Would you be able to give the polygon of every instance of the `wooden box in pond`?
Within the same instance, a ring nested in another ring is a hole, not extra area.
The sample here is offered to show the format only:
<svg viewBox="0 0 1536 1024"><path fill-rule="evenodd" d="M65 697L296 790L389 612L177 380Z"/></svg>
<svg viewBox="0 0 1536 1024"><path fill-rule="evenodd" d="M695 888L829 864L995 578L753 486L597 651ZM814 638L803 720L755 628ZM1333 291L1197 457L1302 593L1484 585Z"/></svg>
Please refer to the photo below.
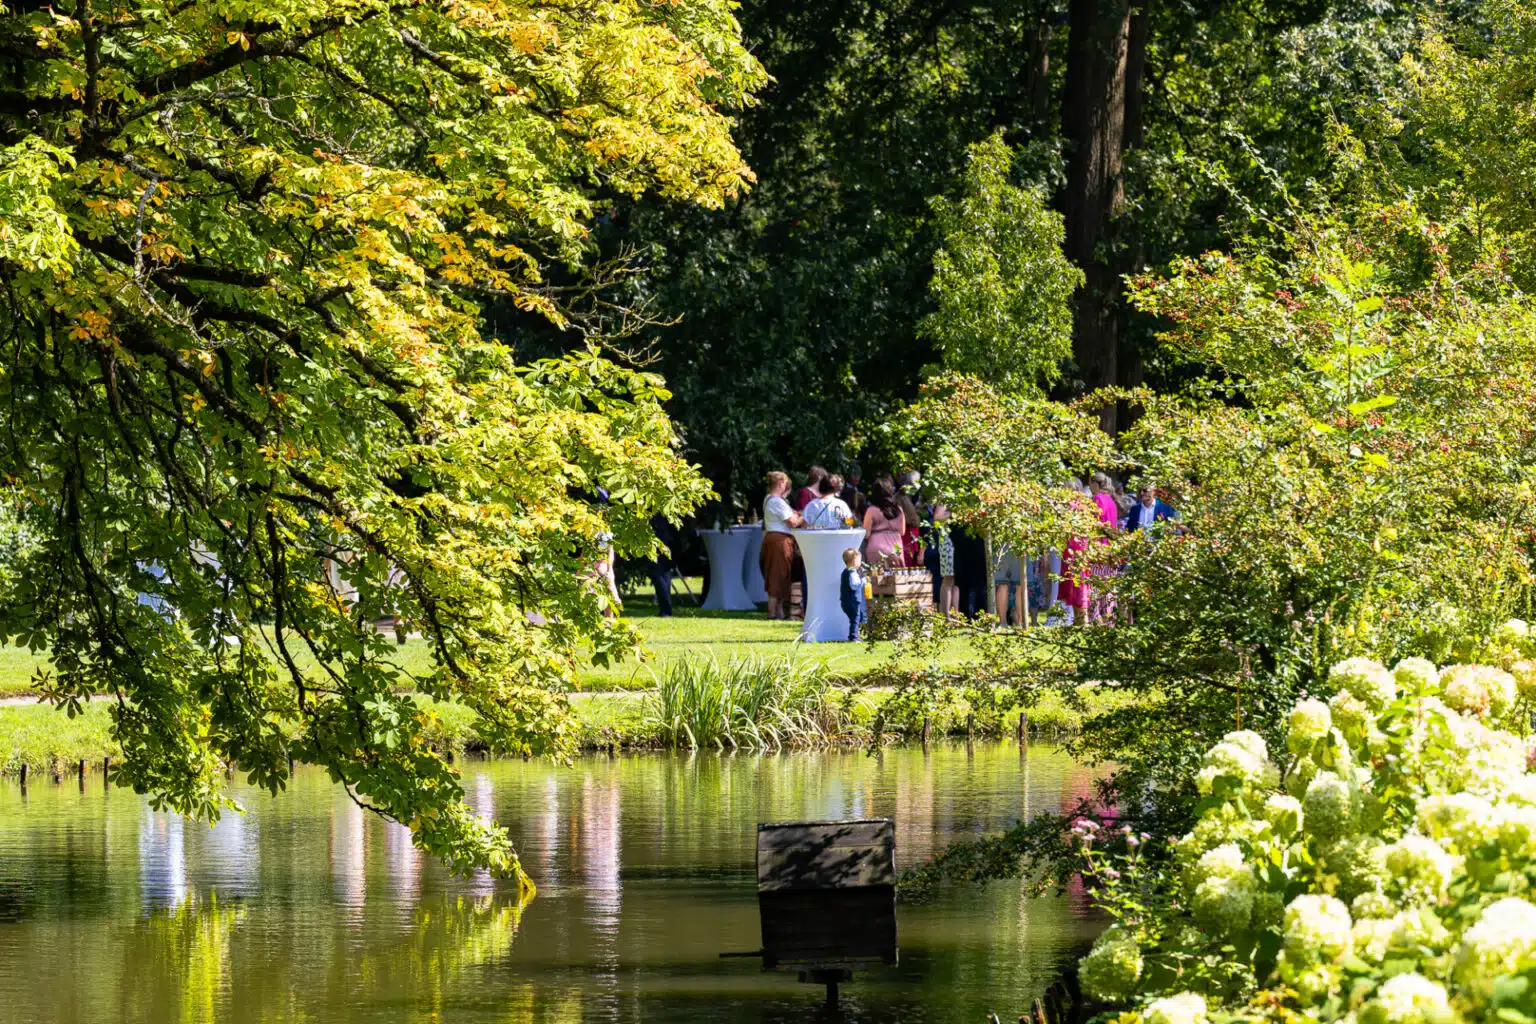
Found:
<svg viewBox="0 0 1536 1024"><path fill-rule="evenodd" d="M895 907L894 828L891 819L760 824L756 858L764 966L770 968L786 965L813 968L848 966L875 961L894 965L897 958Z"/></svg>

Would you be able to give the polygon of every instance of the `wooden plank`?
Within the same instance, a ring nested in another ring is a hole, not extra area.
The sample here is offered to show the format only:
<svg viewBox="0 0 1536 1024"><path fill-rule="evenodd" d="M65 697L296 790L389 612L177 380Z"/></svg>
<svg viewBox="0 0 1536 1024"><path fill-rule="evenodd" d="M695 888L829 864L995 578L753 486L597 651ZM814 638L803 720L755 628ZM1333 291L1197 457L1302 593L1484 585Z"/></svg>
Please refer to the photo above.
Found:
<svg viewBox="0 0 1536 1024"><path fill-rule="evenodd" d="M831 889L894 885L894 825L889 819L849 821L776 823L758 826L757 867L759 892L796 889Z"/></svg>

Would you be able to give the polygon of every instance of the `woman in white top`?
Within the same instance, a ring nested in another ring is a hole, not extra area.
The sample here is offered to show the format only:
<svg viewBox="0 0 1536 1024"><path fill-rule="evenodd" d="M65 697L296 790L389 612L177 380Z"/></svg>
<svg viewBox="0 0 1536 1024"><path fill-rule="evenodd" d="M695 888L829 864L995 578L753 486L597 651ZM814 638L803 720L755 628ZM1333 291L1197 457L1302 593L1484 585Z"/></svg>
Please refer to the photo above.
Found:
<svg viewBox="0 0 1536 1024"><path fill-rule="evenodd" d="M784 472L774 471L767 474L768 492L763 505L763 540L760 552L760 564L768 597L768 618L773 619L787 619L792 597L792 566L796 546L790 530L804 525L804 518L793 510L786 497L790 488L790 479Z"/></svg>
<svg viewBox="0 0 1536 1024"><path fill-rule="evenodd" d="M819 484L819 497L809 503L802 512L807 527L822 529L836 529L849 528L854 517L850 507L840 496L843 485L843 478L836 473L822 479Z"/></svg>

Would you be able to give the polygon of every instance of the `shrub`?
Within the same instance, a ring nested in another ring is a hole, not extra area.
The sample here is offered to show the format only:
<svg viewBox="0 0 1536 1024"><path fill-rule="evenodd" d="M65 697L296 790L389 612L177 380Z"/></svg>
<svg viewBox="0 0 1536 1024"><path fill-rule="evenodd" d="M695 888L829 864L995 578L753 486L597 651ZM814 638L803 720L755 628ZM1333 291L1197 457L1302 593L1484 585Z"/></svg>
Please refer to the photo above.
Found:
<svg viewBox="0 0 1536 1024"><path fill-rule="evenodd" d="M1171 846L1176 873L1150 869L1140 835L1081 822L1075 828L1086 876L1099 903L1118 920L1080 965L1084 990L1097 999L1148 1003L1136 1016L1148 1023L1168 1016L1165 997L1194 993L1214 1017L1379 1024L1531 1020L1536 1002L1536 775L1529 772L1526 740L1533 705L1504 668L1466 664L1441 671L1422 661L1405 661L1393 672L1362 658L1335 664L1329 678L1347 715L1313 699L1299 700L1286 722L1288 762L1283 776L1262 739L1252 732L1233 732L1207 752L1198 783L1202 796L1195 828Z"/></svg>

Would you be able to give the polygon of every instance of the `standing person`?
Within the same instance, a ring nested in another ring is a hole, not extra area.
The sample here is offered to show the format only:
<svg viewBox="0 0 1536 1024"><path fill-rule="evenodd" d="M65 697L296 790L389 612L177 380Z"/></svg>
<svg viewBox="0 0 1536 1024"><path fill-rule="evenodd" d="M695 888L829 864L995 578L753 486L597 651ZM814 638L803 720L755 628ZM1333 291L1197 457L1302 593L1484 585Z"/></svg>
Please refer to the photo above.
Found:
<svg viewBox="0 0 1536 1024"><path fill-rule="evenodd" d="M680 542L679 530L663 515L659 513L651 518L650 523L654 533L663 546L651 563L650 574L654 591L658 617L670 617L673 613L671 595L671 576Z"/></svg>
<svg viewBox="0 0 1536 1024"><path fill-rule="evenodd" d="M954 602L960 615L973 619L985 613L985 597L990 575L984 539L965 527L956 525L950 532L954 553Z"/></svg>
<svg viewBox="0 0 1536 1024"><path fill-rule="evenodd" d="M1124 483L1117 480L1114 484L1113 495L1122 521L1126 518L1136 504L1136 499L1127 489Z"/></svg>
<svg viewBox="0 0 1536 1024"><path fill-rule="evenodd" d="M866 606L865 583L861 568L861 559L858 549L850 547L843 552L844 569L841 574L839 587L840 605L849 622L849 642L856 642L859 638L859 629L866 616Z"/></svg>
<svg viewBox="0 0 1536 1024"><path fill-rule="evenodd" d="M935 549L939 588L936 604L939 614L947 618L955 615L959 607L959 593L956 582L956 545L951 531L947 526L951 513L941 501L935 503L932 513L936 536L930 546Z"/></svg>
<svg viewBox="0 0 1536 1024"><path fill-rule="evenodd" d="M1090 493L1098 509L1101 525L1106 531L1117 532L1119 528L1120 512L1113 493L1113 483L1104 472L1095 472L1090 478ZM1100 622L1113 620L1115 613L1114 595L1102 589L1092 606L1092 620ZM1118 569L1100 566L1099 575L1109 577L1118 576ZM1099 544L1107 545L1111 543L1110 536L1099 537Z"/></svg>
<svg viewBox="0 0 1536 1024"><path fill-rule="evenodd" d="M763 540L759 558L767 592L768 618L772 620L788 619L792 597L792 566L796 548L790 530L804 525L803 517L791 507L786 497L790 488L789 476L781 471L771 471L766 478L768 491L763 504Z"/></svg>
<svg viewBox="0 0 1536 1024"><path fill-rule="evenodd" d="M1065 606L1065 625L1087 624L1090 597L1089 577L1090 573L1086 555L1089 543L1087 537L1071 536L1067 540L1062 552L1057 600ZM1080 481L1074 478L1067 485L1082 496L1086 490ZM1080 507L1087 500L1086 496L1073 500L1074 507Z"/></svg>
<svg viewBox="0 0 1536 1024"><path fill-rule="evenodd" d="M856 519L862 520L863 512L867 504L859 487L861 480L861 474L859 468L855 467L850 469L846 475L845 485L840 495L844 501L854 512Z"/></svg>
<svg viewBox="0 0 1536 1024"><path fill-rule="evenodd" d="M902 541L905 530L905 516L892 490L878 479L871 491L871 502L863 517L863 526L866 532L866 547L867 560L872 566L889 567L899 567L905 565Z"/></svg>
<svg viewBox="0 0 1536 1024"><path fill-rule="evenodd" d="M827 476L827 471L821 466L812 466L807 476L805 485L796 491L791 502L794 511L803 513L805 507L819 496L819 485Z"/></svg>
<svg viewBox="0 0 1536 1024"><path fill-rule="evenodd" d="M998 550L998 563L995 574L995 605L999 624L1005 626L1009 624L1010 614L1010 598L1013 603L1013 625L1022 627L1028 599L1024 568L1020 557L1012 552L1007 544L1001 544Z"/></svg>
<svg viewBox="0 0 1536 1024"><path fill-rule="evenodd" d="M842 478L835 473L822 478L818 488L820 496L801 511L806 524L810 528L825 529L846 529L854 519L851 509L840 497L843 485Z"/></svg>
<svg viewBox="0 0 1536 1024"><path fill-rule="evenodd" d="M920 528L921 520L918 507L913 496L920 476L914 471L906 471L901 474L894 491L905 518L905 526L902 539L905 565L916 566L922 562L922 546Z"/></svg>
<svg viewBox="0 0 1536 1024"><path fill-rule="evenodd" d="M1160 524L1168 520L1178 521L1178 512L1156 496L1156 488L1149 482L1143 482L1138 490L1137 501L1128 514L1126 529L1130 531L1145 529L1152 530Z"/></svg>

